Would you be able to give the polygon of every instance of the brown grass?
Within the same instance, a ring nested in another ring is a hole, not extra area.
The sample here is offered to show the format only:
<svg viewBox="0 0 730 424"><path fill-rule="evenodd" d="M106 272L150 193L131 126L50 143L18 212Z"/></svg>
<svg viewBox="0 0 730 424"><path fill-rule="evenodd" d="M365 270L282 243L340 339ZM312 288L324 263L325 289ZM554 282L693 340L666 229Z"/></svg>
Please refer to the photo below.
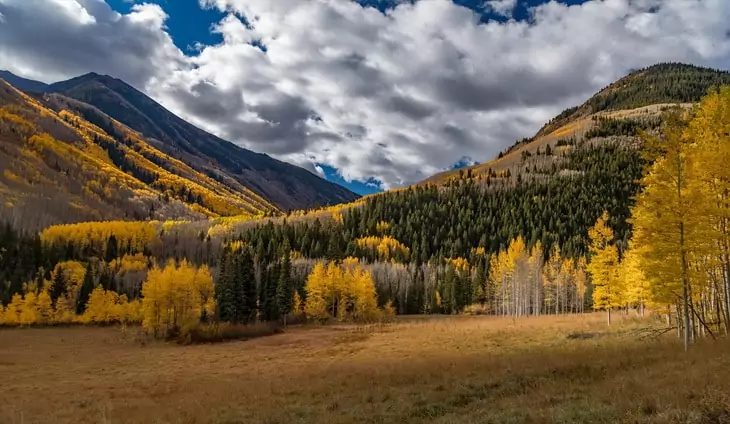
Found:
<svg viewBox="0 0 730 424"><path fill-rule="evenodd" d="M0 423L424 423L521 423L525 422L654 423L730 423L730 361L728 340L700 342L686 355L677 339L670 335L658 340L640 340L633 330L649 324L625 318L608 329L602 315L513 319L485 317L439 317L403 319L392 325L289 328L286 333L248 341L209 345L185 346L163 343L140 344L134 329L123 331L112 328L65 328L0 330Z"/></svg>

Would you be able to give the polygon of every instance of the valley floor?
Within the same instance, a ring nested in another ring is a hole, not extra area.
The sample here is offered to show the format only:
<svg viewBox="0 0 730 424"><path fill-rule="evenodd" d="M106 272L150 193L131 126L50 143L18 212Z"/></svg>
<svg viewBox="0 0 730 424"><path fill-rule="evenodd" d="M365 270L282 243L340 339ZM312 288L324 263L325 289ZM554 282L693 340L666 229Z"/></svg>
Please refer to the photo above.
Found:
<svg viewBox="0 0 730 424"><path fill-rule="evenodd" d="M284 334L250 341L186 347L161 343L141 343L136 329L92 328L0 329L0 423L227 423L521 423L525 422L648 423L683 423L730 422L730 342L726 339L701 341L686 355L674 333L656 339L642 339L636 331L651 322L625 317L608 329L603 314L513 319L486 317L410 317L388 326L356 327L292 328Z"/></svg>

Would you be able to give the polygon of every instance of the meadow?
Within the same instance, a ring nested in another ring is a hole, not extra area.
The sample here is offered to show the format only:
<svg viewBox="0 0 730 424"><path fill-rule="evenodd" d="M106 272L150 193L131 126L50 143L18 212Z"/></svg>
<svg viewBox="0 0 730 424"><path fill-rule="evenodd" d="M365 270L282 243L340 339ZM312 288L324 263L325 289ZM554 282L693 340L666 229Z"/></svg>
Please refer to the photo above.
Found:
<svg viewBox="0 0 730 424"><path fill-rule="evenodd" d="M423 422L446 423L719 423L730 421L730 343L726 338L699 340L686 354L674 331L655 338L649 328L660 328L661 322L618 315L609 329L602 313L515 319L479 316L401 318L394 324L361 326L290 327L285 333L253 340L209 345L182 346L145 340L137 328L87 327L0 329L0 423L419 423Z"/></svg>

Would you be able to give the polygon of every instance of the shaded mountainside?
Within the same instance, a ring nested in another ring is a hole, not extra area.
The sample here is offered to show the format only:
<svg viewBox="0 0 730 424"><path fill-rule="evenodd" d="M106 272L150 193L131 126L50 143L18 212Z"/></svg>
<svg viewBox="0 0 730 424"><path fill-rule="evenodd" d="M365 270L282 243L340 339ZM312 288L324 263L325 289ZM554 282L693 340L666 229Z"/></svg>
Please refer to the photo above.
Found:
<svg viewBox="0 0 730 424"><path fill-rule="evenodd" d="M45 92L48 88L48 84L41 82L20 77L8 71L0 70L0 79L2 79L13 86L23 91L30 92Z"/></svg>
<svg viewBox="0 0 730 424"><path fill-rule="evenodd" d="M89 104L141 134L162 151L188 164L195 169L227 185L243 185L261 196L282 210L303 209L351 201L359 197L345 188L327 181L304 169L272 158L268 155L252 152L208 133L181 119L144 94L119 79L93 73L50 85L45 92L59 94Z"/></svg>
<svg viewBox="0 0 730 424"><path fill-rule="evenodd" d="M419 184L442 184L465 173L481 178L506 172L511 175L528 174L536 168L559 166L565 151L580 145L585 145L584 141L591 140L591 145L606 139L617 140L627 143L635 143L636 131L656 128L659 124L659 117L666 108L676 105L687 107L697 102L714 87L730 84L730 72L676 63L663 63L634 72L604 88L581 105L567 109L547 123L534 136L519 140L499 154L498 158L470 167L442 172L426 179Z"/></svg>

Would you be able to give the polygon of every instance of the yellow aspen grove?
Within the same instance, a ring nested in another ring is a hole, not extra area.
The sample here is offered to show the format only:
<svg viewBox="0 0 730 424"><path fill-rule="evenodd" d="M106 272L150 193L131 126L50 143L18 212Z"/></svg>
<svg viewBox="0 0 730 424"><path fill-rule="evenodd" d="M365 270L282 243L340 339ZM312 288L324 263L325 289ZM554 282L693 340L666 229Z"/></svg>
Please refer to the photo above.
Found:
<svg viewBox="0 0 730 424"><path fill-rule="evenodd" d="M68 324L73 323L76 319L75 310L74 306L75 302L71 300L67 294L59 297L56 301L54 308L54 322L58 324Z"/></svg>
<svg viewBox="0 0 730 424"><path fill-rule="evenodd" d="M510 243L507 250L509 265L512 271L512 277L508 291L510 295L510 307L511 315L516 316L520 316L527 315L529 296L530 292L528 291L525 283L529 280L528 275L528 270L529 252L523 238L519 236Z"/></svg>
<svg viewBox="0 0 730 424"><path fill-rule="evenodd" d="M586 268L587 266L585 258L581 257L575 262L574 275L573 277L575 282L576 287L577 303L577 312L584 313L585 297L588 286L588 277L586 273Z"/></svg>
<svg viewBox="0 0 730 424"><path fill-rule="evenodd" d="M171 259L163 269L156 267L152 269L142 287L142 305L143 327L157 337L166 336L172 331L176 331L185 326L194 326L205 316L212 316L215 310L214 289L212 277L207 267L196 268L183 259L178 266Z"/></svg>
<svg viewBox="0 0 730 424"><path fill-rule="evenodd" d="M494 314L515 316L583 312L587 282L584 259L576 260L562 257L558 245L553 246L548 260L544 261L544 249L539 241L529 250L521 237L516 237L506 249L491 256L488 283L490 309Z"/></svg>
<svg viewBox="0 0 730 424"><path fill-rule="evenodd" d="M23 309L24 305L24 300L20 294L15 294L12 298L10 304L8 304L4 311L3 316L3 324L11 326L20 325L21 321L21 313Z"/></svg>
<svg viewBox="0 0 730 424"><path fill-rule="evenodd" d="M381 237L365 237L357 239L356 243L359 249L372 255L376 258L381 260L388 261L392 258L401 259L407 258L409 256L410 252L409 248L390 236L385 236Z"/></svg>
<svg viewBox="0 0 730 424"><path fill-rule="evenodd" d="M35 324L39 321L38 316L38 312L36 308L36 294L32 291L28 291L24 296L24 300L22 304L20 315L20 325L31 325Z"/></svg>
<svg viewBox="0 0 730 424"><path fill-rule="evenodd" d="M559 300L560 286L559 288L561 274L562 260L559 246L555 245L550 253L550 256L544 265L543 272L545 309L547 314L553 313L558 315L559 311Z"/></svg>
<svg viewBox="0 0 730 424"><path fill-rule="evenodd" d="M619 257L617 247L612 244L614 236L613 232L607 224L609 217L605 211L589 231L590 247L590 261L586 267L592 278L593 288L593 307L597 310L603 309L607 311L607 323L611 325L611 309L622 305L623 297L623 288L618 273Z"/></svg>
<svg viewBox="0 0 730 424"><path fill-rule="evenodd" d="M36 306L38 313L38 324L46 325L54 323L54 312L52 304L52 300L50 295L48 291L48 284L39 293L36 300Z"/></svg>
<svg viewBox="0 0 730 424"><path fill-rule="evenodd" d="M706 250L702 259L698 260L705 275L700 277L704 282L702 290L691 288L692 296L706 299L703 304L697 305L700 310L714 310L715 317L710 320L718 322L719 329L724 321L724 330L727 335L730 324L730 189L730 136L728 130L730 123L730 87L724 87L719 90L711 92L701 102L687 128L686 137L692 141L691 157L699 166L690 168L695 171L691 177L696 180L702 193L701 197L702 203L697 205L696 213L700 213L709 220L709 225L700 227L702 234L698 236L704 240Z"/></svg>
<svg viewBox="0 0 730 424"><path fill-rule="evenodd" d="M79 291L83 283L86 271L85 267L82 263L75 261L59 262L54 268L52 275L52 279L53 291L62 294L56 302L56 310L59 302L64 303L61 307L63 313L61 318L57 317L56 321L60 323L67 323L72 322L75 316L75 309ZM66 312L65 307L71 311L70 315Z"/></svg>
<svg viewBox="0 0 730 424"><path fill-rule="evenodd" d="M625 255L622 263L620 267L620 274L626 289L626 299L627 304L635 306L640 316L644 318L645 308L651 297L651 287L643 271L640 266L640 261L639 252L630 245L628 250Z"/></svg>
<svg viewBox="0 0 730 424"><path fill-rule="evenodd" d="M690 343L691 298L690 263L693 256L699 254L699 246L703 243L700 228L707 227L707 216L697 207L703 204L701 192L690 176L697 175L692 155L688 154L693 148L685 130L686 120L683 112L675 111L665 116L662 139L646 139L647 152L658 157L642 181L645 189L637 198L636 204L632 211L634 230L634 243L641 248L641 265L646 275L650 275L655 283L662 285L652 291L662 293L662 298L681 302L683 321L685 351Z"/></svg>
<svg viewBox="0 0 730 424"><path fill-rule="evenodd" d="M381 312L378 308L374 282L371 273L360 266L356 259L349 258L344 260L341 266L332 261L326 264L320 262L316 264L307 279L305 288L307 292L307 296L304 308L307 317L318 320L336 319L340 321L354 320L367 322L377 319Z"/></svg>
<svg viewBox="0 0 730 424"><path fill-rule="evenodd" d="M144 319L141 300L137 299L130 301L127 298L125 294L120 297L121 321L122 324L137 324L142 323L143 319Z"/></svg>
<svg viewBox="0 0 730 424"><path fill-rule="evenodd" d="M530 291L532 294L533 303L532 307L533 315L539 316L541 312L543 299L544 295L542 291L543 289L543 281L544 253L541 242L539 240L532 248L530 252L529 264L530 283L531 287Z"/></svg>
<svg viewBox="0 0 730 424"><path fill-rule="evenodd" d="M80 322L87 324L134 323L138 323L142 321L140 310L141 305L139 301L128 302L127 295L120 295L110 290L104 290L101 286L97 286L92 292L87 303L85 312L80 318Z"/></svg>
<svg viewBox="0 0 730 424"><path fill-rule="evenodd" d="M308 317L315 319L326 319L328 315L327 307L330 296L328 292L326 270L324 262L318 262L313 269L307 278L306 285L306 290L307 294L305 308L305 312Z"/></svg>
<svg viewBox="0 0 730 424"><path fill-rule="evenodd" d="M558 285L559 289L558 298L560 301L561 309L561 313L576 312L573 310L574 304L575 283L573 279L574 277L575 264L573 259L564 259L561 265L558 279L559 283Z"/></svg>

